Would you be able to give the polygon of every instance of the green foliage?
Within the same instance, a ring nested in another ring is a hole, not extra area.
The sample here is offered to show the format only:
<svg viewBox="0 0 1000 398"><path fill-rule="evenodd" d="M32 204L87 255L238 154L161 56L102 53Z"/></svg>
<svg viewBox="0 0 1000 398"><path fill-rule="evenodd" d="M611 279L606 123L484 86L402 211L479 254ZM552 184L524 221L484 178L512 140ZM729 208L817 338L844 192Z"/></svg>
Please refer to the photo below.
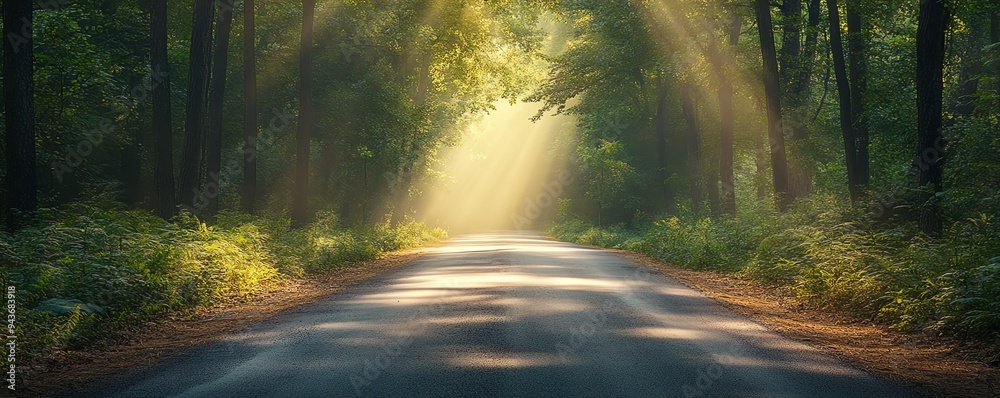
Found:
<svg viewBox="0 0 1000 398"><path fill-rule="evenodd" d="M587 245L629 250L635 250L641 241L642 236L626 229L623 225L619 225L604 229L595 227L579 219L576 219L556 224L549 232L549 235L560 240L573 242Z"/></svg>
<svg viewBox="0 0 1000 398"><path fill-rule="evenodd" d="M948 326L963 332L972 334L993 333L1000 329L1000 277L1000 256L988 261L987 265L974 268L965 272L961 277L967 284L953 296L959 297L950 303L960 315L954 318L948 319Z"/></svg>
<svg viewBox="0 0 1000 398"><path fill-rule="evenodd" d="M306 228L290 231L288 218L283 215L256 217L224 212L211 227L190 215L182 215L173 222L166 222L143 211L127 210L113 202L75 204L40 211L34 223L13 235L0 234L0 262L7 264L6 283L17 287L20 334L26 355L33 356L64 347L77 347L96 342L116 330L172 312L247 296L272 288L283 279L317 273L376 258L386 252L415 246L446 238L446 233L411 222L394 228L387 225L347 230L336 227L336 218L326 213Z"/></svg>
<svg viewBox="0 0 1000 398"><path fill-rule="evenodd" d="M712 269L735 270L744 266L753 256L760 242L773 233L774 225L768 225L767 220L775 217L775 212L764 205L753 209L748 209L738 217L727 216L716 219L699 216L688 211L680 216L674 216L655 221L646 231L639 250L651 256L666 261L701 269Z"/></svg>
<svg viewBox="0 0 1000 398"><path fill-rule="evenodd" d="M601 139L595 147L583 147L579 149L580 156L587 182L587 190L585 195L603 209L623 208L628 209L635 208L638 200L633 194L637 189L641 181L635 170L624 157L626 156L622 143L617 141L608 141Z"/></svg>
<svg viewBox="0 0 1000 398"><path fill-rule="evenodd" d="M653 222L639 240L637 234L620 228L598 229L583 221L572 219L558 223L549 233L557 239L600 246L630 249L689 268L722 270L755 282L785 289L807 304L851 314L861 318L887 322L902 330L924 330L936 333L948 333L990 341L1000 337L1000 256L1000 227L989 215L957 222L948 229L945 240L928 239L908 223L878 223L832 197L816 194L812 199L798 202L788 213L780 214L761 206L745 206L737 216L710 218L693 215L673 216Z"/></svg>

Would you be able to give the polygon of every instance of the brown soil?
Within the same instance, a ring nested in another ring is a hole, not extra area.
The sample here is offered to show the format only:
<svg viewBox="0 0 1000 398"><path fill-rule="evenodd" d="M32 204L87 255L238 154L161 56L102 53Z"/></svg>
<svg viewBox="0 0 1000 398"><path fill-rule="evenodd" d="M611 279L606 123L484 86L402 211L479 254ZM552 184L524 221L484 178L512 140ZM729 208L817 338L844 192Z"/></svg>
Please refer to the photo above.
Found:
<svg viewBox="0 0 1000 398"><path fill-rule="evenodd" d="M983 357L983 352L940 337L903 333L882 325L859 321L848 316L806 306L796 301L793 295L778 289L764 287L720 272L683 269L636 253L619 250L610 250L621 256L654 269L706 294L715 299L731 310L750 318L785 336L805 343L862 369L899 381L918 386L930 396L963 397L1000 397L1000 369L974 359Z"/></svg>
<svg viewBox="0 0 1000 398"><path fill-rule="evenodd" d="M148 366L183 349L217 340L254 322L268 318L287 310L317 301L323 297L341 292L346 288L413 261L428 252L430 247L416 249L389 254L380 259L357 264L322 275L285 281L273 289L238 301L196 310L190 313L168 316L160 322L144 326L142 330L125 332L98 348L91 348L85 351L60 351L27 366L18 384L18 390L30 396L42 396L69 389L80 384L106 376Z"/></svg>

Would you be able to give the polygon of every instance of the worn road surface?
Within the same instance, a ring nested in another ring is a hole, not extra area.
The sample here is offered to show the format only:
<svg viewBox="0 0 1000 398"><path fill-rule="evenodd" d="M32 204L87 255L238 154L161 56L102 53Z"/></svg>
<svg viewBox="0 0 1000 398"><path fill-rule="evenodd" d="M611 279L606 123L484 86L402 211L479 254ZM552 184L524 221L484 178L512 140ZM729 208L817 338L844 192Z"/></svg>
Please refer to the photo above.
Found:
<svg viewBox="0 0 1000 398"><path fill-rule="evenodd" d="M351 397L359 396L498 397L916 397L915 391L851 367L730 312L702 294L615 255L587 247L548 241L534 235L509 233L460 237L417 261L339 294L252 326L219 342L190 349L153 367L92 384L66 395L77 397Z"/></svg>

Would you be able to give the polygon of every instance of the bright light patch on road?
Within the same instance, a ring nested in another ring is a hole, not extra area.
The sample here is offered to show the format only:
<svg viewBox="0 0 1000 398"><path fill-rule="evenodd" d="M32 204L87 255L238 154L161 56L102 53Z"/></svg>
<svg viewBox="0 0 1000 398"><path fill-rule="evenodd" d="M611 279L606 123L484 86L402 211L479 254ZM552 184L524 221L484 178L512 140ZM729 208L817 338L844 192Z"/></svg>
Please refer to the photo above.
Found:
<svg viewBox="0 0 1000 398"><path fill-rule="evenodd" d="M705 339L710 337L704 332L698 330L666 327L646 327L644 328L635 328L622 331L621 334L636 337L648 337L664 339L699 340Z"/></svg>
<svg viewBox="0 0 1000 398"><path fill-rule="evenodd" d="M521 353L503 354L492 352L471 353L449 359L449 364L453 366L469 367L474 368L507 369L549 366L558 366L564 364L557 355L551 354L529 353Z"/></svg>

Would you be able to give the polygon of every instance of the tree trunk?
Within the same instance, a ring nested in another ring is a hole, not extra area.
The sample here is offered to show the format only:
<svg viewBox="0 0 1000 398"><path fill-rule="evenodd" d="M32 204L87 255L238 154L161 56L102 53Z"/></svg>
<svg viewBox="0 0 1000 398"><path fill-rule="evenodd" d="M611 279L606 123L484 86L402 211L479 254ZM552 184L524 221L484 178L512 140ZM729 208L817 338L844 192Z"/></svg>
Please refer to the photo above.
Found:
<svg viewBox="0 0 1000 398"><path fill-rule="evenodd" d="M801 45L802 0L785 0L779 8L782 14L782 45L780 53L780 67L779 72L780 84L788 89L789 97L789 106L795 110L801 103L803 99L799 95L804 92L804 82L799 81L804 64L802 60Z"/></svg>
<svg viewBox="0 0 1000 398"><path fill-rule="evenodd" d="M410 208L410 189L412 185L414 168L416 160L414 154L417 149L410 138L403 149L402 166L398 169L401 174L397 188L391 220L391 225L396 226L405 221L405 216ZM431 84L431 69L433 60L431 52L427 51L420 57L419 74L411 95L415 104L422 107L426 103Z"/></svg>
<svg viewBox="0 0 1000 398"><path fill-rule="evenodd" d="M766 134L754 134L753 139L754 149L755 177L754 182L756 190L756 196L759 201L763 201L767 200L770 189L767 179L769 156L765 147L765 142Z"/></svg>
<svg viewBox="0 0 1000 398"><path fill-rule="evenodd" d="M965 49L962 55L962 60L958 76L958 86L952 91L951 106L953 117L944 122L945 127L951 127L957 122L965 119L976 113L976 95L978 91L981 76L987 73L985 69L983 49L987 36L988 30L984 24L980 25L981 20L977 19L968 22L970 30L968 40L964 45Z"/></svg>
<svg viewBox="0 0 1000 398"><path fill-rule="evenodd" d="M244 0L243 54L244 58L244 86L245 118L244 133L245 137L243 153L243 189L241 197L242 211L247 214L253 214L256 209L256 193L257 189L256 172L256 145L258 130L258 117L256 99L256 67L255 44L255 13L254 0Z"/></svg>
<svg viewBox="0 0 1000 398"><path fill-rule="evenodd" d="M818 42L820 15L820 0L809 0L807 9L808 21L805 31L805 43L800 56L795 75L792 79L792 86L788 89L792 96L791 107L793 121L786 123L791 125L794 130L790 132L790 138L799 143L793 148L798 148L798 153L790 168L789 182L793 197L807 197L811 194L813 187L813 168L805 144L808 133L807 125L808 115L808 103L811 87L813 67L816 57Z"/></svg>
<svg viewBox="0 0 1000 398"><path fill-rule="evenodd" d="M684 84L681 90L682 110L685 121L687 135L686 139L687 157L687 168L690 185L690 193L692 200L692 209L695 213L699 213L702 200L701 183L701 155L700 150L701 144L696 112L694 101L692 97L691 88L689 84Z"/></svg>
<svg viewBox="0 0 1000 398"><path fill-rule="evenodd" d="M142 201L141 156L141 147L139 144L140 137L137 126L134 124L124 126L122 143L121 144L120 175L121 181L124 189L121 201L130 207L135 207Z"/></svg>
<svg viewBox="0 0 1000 398"><path fill-rule="evenodd" d="M721 205L719 185L719 172L715 165L719 165L710 155L709 157L711 161L705 166L707 170L705 173L707 194L709 203L710 213L714 216L721 214Z"/></svg>
<svg viewBox="0 0 1000 398"><path fill-rule="evenodd" d="M765 91L768 120L768 133L775 198L778 209L784 212L788 207L792 199L789 194L788 185L789 181L782 120L781 101L781 95L779 86L777 58L774 41L773 27L768 0L755 0L755 8L761 45L762 57L764 74L763 79Z"/></svg>
<svg viewBox="0 0 1000 398"><path fill-rule="evenodd" d="M818 38L820 31L821 4L820 0L809 0L807 11L808 16L805 43L803 49L802 58L808 66L800 68L797 80L803 83L802 91L803 97L807 99L810 92L810 84L812 80L813 68L813 63L815 62L818 45Z"/></svg>
<svg viewBox="0 0 1000 398"><path fill-rule="evenodd" d="M206 101L208 88L212 22L213 0L195 0L194 19L191 38L189 76L186 108L185 135L182 157L179 196L181 205L197 213L206 205L198 198L202 195L200 188L202 143L204 139Z"/></svg>
<svg viewBox="0 0 1000 398"><path fill-rule="evenodd" d="M712 213L716 215L722 213L735 214L734 187L733 183L734 129L732 102L732 87L727 78L724 70L725 58L718 47L715 36L715 32L709 32L708 49L709 58L712 65L713 77L717 86L717 98L719 109L720 126L719 159L711 164L709 176L709 199L712 206ZM738 30L739 18L732 23ZM720 176L722 180L721 186L722 192L720 196L719 187ZM731 39L733 34L727 31Z"/></svg>
<svg viewBox="0 0 1000 398"><path fill-rule="evenodd" d="M20 228L28 215L36 209L38 200L37 193L37 179L34 110L33 61L33 40L32 33L33 12L31 0L5 0L2 7L3 19L3 89L4 95L7 198L6 225L12 231Z"/></svg>
<svg viewBox="0 0 1000 398"><path fill-rule="evenodd" d="M733 87L726 77L720 73L720 82L717 94L719 103L720 121L720 173L722 193L722 213L727 214L736 214L734 161L735 155L735 113L733 107ZM734 49L738 44L741 23L741 19L738 13L730 11L732 18L729 34L729 46ZM721 64L723 60L717 61Z"/></svg>
<svg viewBox="0 0 1000 398"><path fill-rule="evenodd" d="M299 83L300 95L300 109L298 127L296 138L296 169L292 208L292 223L294 227L302 227L308 222L307 210L310 142L313 122L312 95L312 80L313 26L315 0L303 0L303 18L301 34L300 57L300 79Z"/></svg>
<svg viewBox="0 0 1000 398"><path fill-rule="evenodd" d="M167 0L154 0L152 5L151 30L151 62L154 79L152 91L154 140L155 150L155 164L154 169L156 214L161 217L169 218L176 213L174 182L170 94L169 65L167 55Z"/></svg>
<svg viewBox="0 0 1000 398"><path fill-rule="evenodd" d="M401 175L399 179L399 185L397 188L395 206L392 212L391 225L396 226L400 225L404 221L409 208L409 191L412 184L412 165L408 162L403 165L400 171Z"/></svg>
<svg viewBox="0 0 1000 398"><path fill-rule="evenodd" d="M412 169L410 157L413 150L412 143L408 140L403 146L403 157L396 171L400 174L388 183L392 184L396 184L396 188L393 203L392 215L390 220L391 226L398 226L405 220L405 216L408 208L409 196L409 189L412 183Z"/></svg>
<svg viewBox="0 0 1000 398"><path fill-rule="evenodd" d="M967 118L976 112L976 95L978 91L979 83L979 72L977 66L974 62L963 66L959 72L959 80L958 85L953 92L953 101L952 111L954 118L950 119L947 124L949 126L960 120ZM968 51L967 56L971 56L972 51ZM962 57L966 60L970 58Z"/></svg>
<svg viewBox="0 0 1000 398"><path fill-rule="evenodd" d="M992 44L1000 44L1000 12L996 12L991 15L991 24L990 39ZM1000 62L994 62L993 70L995 78L995 96L996 100L995 109L1000 109ZM1000 123L1000 112L996 112L996 116L997 122Z"/></svg>
<svg viewBox="0 0 1000 398"><path fill-rule="evenodd" d="M232 26L234 0L217 0L218 9L216 27L216 32L211 91L209 101L209 117L208 132L206 144L207 153L206 160L206 173L207 179L204 191L207 202L207 215L214 217L218 212L221 193L221 170L223 115L224 96L226 84L229 38Z"/></svg>
<svg viewBox="0 0 1000 398"><path fill-rule="evenodd" d="M663 209L669 214L676 214L677 210L675 194L671 182L670 184L669 159L667 137L668 131L667 127L669 123L667 112L667 102L669 91L666 83L666 79L661 78L658 86L656 119L654 124L657 149L657 170L663 204Z"/></svg>
<svg viewBox="0 0 1000 398"><path fill-rule="evenodd" d="M837 0L827 0L827 5L830 24L830 43L839 97L840 122L845 150L845 163L847 171L847 181L852 202L858 202L861 193L858 188L856 167L857 163L856 135L854 131L853 116L852 112L854 108L852 102L850 84L847 75L847 70L841 35L839 10L837 4Z"/></svg>
<svg viewBox="0 0 1000 398"><path fill-rule="evenodd" d="M815 45L803 52L801 42L803 21L802 16L802 0L785 0L780 7L782 15L782 45L779 55L779 71L780 87L784 88L787 95L783 125L787 127L786 132L790 140L794 143L802 142L807 137L805 125L805 114ZM799 145L793 145L789 167L789 188L791 197L807 197L812 189L812 172L803 147ZM807 41L810 37L815 41L815 29L810 25L807 34Z"/></svg>
<svg viewBox="0 0 1000 398"><path fill-rule="evenodd" d="M855 190L858 194L863 196L870 181L869 138L869 123L866 109L867 75L867 39L863 30L861 5L859 0L848 0L847 15L848 43L851 95L851 121L855 138Z"/></svg>
<svg viewBox="0 0 1000 398"><path fill-rule="evenodd" d="M733 90L731 84L726 82L718 88L718 97L720 112L721 131L720 148L720 174L722 193L722 213L731 215L736 213L735 182L734 162L735 154L735 136L734 131L735 121L733 105Z"/></svg>
<svg viewBox="0 0 1000 398"><path fill-rule="evenodd" d="M942 177L945 149L945 143L942 136L943 66L945 51L945 35L949 19L949 11L944 0L929 0L920 2L920 9L917 34L917 72L916 77L918 128L918 141L916 165L919 178L918 183L921 188L920 203L919 226L922 231L932 236L940 236L942 231L942 222L937 211L937 193L942 191Z"/></svg>

